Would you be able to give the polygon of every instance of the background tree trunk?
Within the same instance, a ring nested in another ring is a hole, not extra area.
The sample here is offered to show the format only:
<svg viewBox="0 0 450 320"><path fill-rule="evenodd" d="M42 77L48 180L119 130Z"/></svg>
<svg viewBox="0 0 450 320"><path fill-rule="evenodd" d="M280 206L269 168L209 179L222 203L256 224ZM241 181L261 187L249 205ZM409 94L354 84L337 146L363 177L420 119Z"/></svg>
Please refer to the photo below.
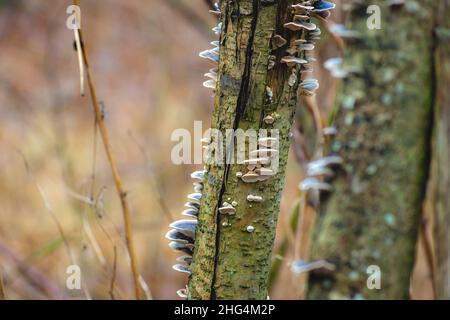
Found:
<svg viewBox="0 0 450 320"><path fill-rule="evenodd" d="M435 30L435 34L437 42L436 51L436 77L437 81L436 100L436 105L433 162L433 199L435 215L434 233L435 237L436 265L436 281L435 285L437 298L444 299L450 299L450 184L450 167L449 163L450 155L450 93L449 89L450 79L450 22L449 18L450 12L450 0L440 0L438 6L438 11L437 26Z"/></svg>
<svg viewBox="0 0 450 320"><path fill-rule="evenodd" d="M347 298L380 299L408 299L410 276L414 261L415 247L420 219L425 186L427 180L430 130L432 120L433 90L433 40L432 33L433 1L415 1L416 7L407 2L403 7L389 7L385 1L377 0L370 3L380 6L382 23L380 30L368 30L366 23L369 16L366 12L367 5L362 5L349 13L347 28L357 30L362 35L360 40L348 45L344 59L344 66L358 66L359 72L350 75L343 82L335 124L339 131L331 147L332 152L338 153L345 161L333 182L334 192L324 197L315 230L312 245L312 259L325 259L337 265L334 273L314 272L310 274L307 297L315 299L343 299ZM369 290L365 284L368 278L367 269L372 264L381 268L381 290Z"/></svg>
<svg viewBox="0 0 450 320"><path fill-rule="evenodd" d="M279 129L279 172L267 181L254 183L245 183L236 176L237 172L248 172L244 165L207 165L205 183L196 236L195 248L188 290L189 299L267 299L267 283L281 194L284 182L286 162L290 143L289 135L297 99L297 81L293 86L287 85L292 69L279 62L290 42L294 40L292 33L283 28L283 24L292 20L291 1L225 0L221 5L223 29L220 38L220 58L212 124L212 128L220 129L223 133L227 129ZM236 202L236 214L232 216L220 215L217 210L224 202ZM274 34L279 34L288 41L287 46L271 52L271 40ZM276 112L278 117L273 125L267 125L262 121L265 116ZM264 200L260 203L252 203L245 200L249 194L262 196ZM269 70L269 54L277 55L275 66ZM273 93L273 99L268 99L266 87L270 87ZM251 225L256 230L250 233L245 230Z"/></svg>

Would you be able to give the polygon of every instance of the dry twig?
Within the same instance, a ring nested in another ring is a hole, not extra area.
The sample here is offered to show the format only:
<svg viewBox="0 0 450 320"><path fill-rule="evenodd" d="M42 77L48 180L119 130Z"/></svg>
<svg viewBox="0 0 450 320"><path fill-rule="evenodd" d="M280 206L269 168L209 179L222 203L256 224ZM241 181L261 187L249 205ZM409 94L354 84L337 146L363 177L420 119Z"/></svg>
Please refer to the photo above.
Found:
<svg viewBox="0 0 450 320"><path fill-rule="evenodd" d="M141 300L141 294L139 282L139 275L137 267L137 261L134 246L132 226L131 221L129 204L127 199L127 195L114 157L112 153L109 136L104 120L102 116L102 111L98 100L94 83L90 69L89 60L89 56L83 38L81 28L78 33L80 42L84 44L81 47L89 91L97 125L102 139L106 155L109 161L116 188L120 199L123 215L126 243L129 256L132 274L135 290L136 299ZM79 6L79 0L74 0L74 4Z"/></svg>

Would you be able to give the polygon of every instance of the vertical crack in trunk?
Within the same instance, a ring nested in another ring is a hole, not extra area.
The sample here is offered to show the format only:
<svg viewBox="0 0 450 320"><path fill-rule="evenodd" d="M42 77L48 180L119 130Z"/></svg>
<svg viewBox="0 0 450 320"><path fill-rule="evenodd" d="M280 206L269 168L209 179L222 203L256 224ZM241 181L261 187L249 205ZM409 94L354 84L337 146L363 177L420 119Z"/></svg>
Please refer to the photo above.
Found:
<svg viewBox="0 0 450 320"><path fill-rule="evenodd" d="M253 47L254 35L256 28L258 17L258 0L253 0L253 15L247 48L246 49L246 60L238 97L235 116L233 126L233 134L231 137L226 150L226 166L217 206L215 211L216 213L216 231L214 265L213 275L211 283L211 291L210 300L216 300L215 284L220 245L220 213L218 213L218 209L221 205L226 188L230 166L230 159L229 155L232 154L232 148L234 148L234 131L238 128L240 120L244 114L249 97L250 78L253 58ZM236 42L236 46L238 46L238 42Z"/></svg>

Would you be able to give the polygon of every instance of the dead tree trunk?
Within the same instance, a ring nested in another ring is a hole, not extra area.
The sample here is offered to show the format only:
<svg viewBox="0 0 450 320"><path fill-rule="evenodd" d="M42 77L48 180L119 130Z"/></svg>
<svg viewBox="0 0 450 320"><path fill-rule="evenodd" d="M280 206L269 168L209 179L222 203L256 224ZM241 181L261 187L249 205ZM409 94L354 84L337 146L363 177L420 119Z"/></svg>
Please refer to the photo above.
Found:
<svg viewBox="0 0 450 320"><path fill-rule="evenodd" d="M344 80L335 121L338 133L330 148L344 159L344 163L333 182L334 192L324 196L312 244L312 259L325 259L337 265L333 273L317 272L310 273L308 297L314 299L340 299L351 298L378 299L408 299L410 276L414 261L415 247L422 208L422 202L427 179L430 131L433 101L433 42L432 31L434 1L416 1L417 7L408 3L388 5L387 1L375 0L370 3L381 7L381 29L370 30L366 24L369 16L366 12L367 6L357 4L349 14L348 27L360 33L360 38L348 44L344 60L344 66L357 67L358 71L352 73ZM377 265L381 271L381 290L370 290L367 286L367 267Z"/></svg>
<svg viewBox="0 0 450 320"><path fill-rule="evenodd" d="M225 129L258 129L263 128L279 130L279 171L267 180L253 183L244 183L238 172L245 174L248 170L245 165L229 164L207 164L203 193L196 234L195 247L188 290L188 299L265 299L267 295L267 281L281 195L283 189L286 164L290 141L289 135L297 99L298 80L293 82L292 72L300 80L300 67L289 67L280 61L286 50L301 33L287 30L283 25L292 20L292 0L267 1L257 0L224 0L221 4L221 14L220 57L213 115L212 126L225 134ZM226 203L234 205L235 211L233 215L220 214L218 209ZM246 199L249 194L263 197L262 202L250 202ZM269 114L276 120L272 123L263 120ZM274 35L281 36L278 43L274 43ZM282 44L281 37L286 40L287 44Z"/></svg>

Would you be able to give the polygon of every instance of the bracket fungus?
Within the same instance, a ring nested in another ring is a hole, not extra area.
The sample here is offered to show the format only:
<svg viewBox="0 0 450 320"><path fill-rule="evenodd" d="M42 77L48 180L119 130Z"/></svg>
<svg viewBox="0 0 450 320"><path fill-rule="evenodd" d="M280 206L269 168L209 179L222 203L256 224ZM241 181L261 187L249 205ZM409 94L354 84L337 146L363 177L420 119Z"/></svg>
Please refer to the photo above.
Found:
<svg viewBox="0 0 450 320"><path fill-rule="evenodd" d="M202 197L202 193L198 192L194 192L196 193L192 193L187 196L187 198L193 202L195 202L200 203L200 201Z"/></svg>
<svg viewBox="0 0 450 320"><path fill-rule="evenodd" d="M174 266L173 264L173 269L179 272L186 273L190 275L191 273L191 272L186 266L179 264L175 264Z"/></svg>
<svg viewBox="0 0 450 320"><path fill-rule="evenodd" d="M329 271L333 271L337 268L336 267L335 265L324 260L311 261L299 260L295 260L291 265L291 271L298 274L301 273L308 272L319 269L324 269Z"/></svg>
<svg viewBox="0 0 450 320"><path fill-rule="evenodd" d="M287 67L293 67L299 64L300 65L309 63L308 62L308 61L304 59L295 57L296 56L286 56L281 59L282 64L283 63L285 63L289 66Z"/></svg>
<svg viewBox="0 0 450 320"><path fill-rule="evenodd" d="M273 116L269 115L267 115L263 120L265 124L271 125L275 122L275 118Z"/></svg>
<svg viewBox="0 0 450 320"><path fill-rule="evenodd" d="M294 22L289 22L285 24L284 25L285 28L292 31L301 31L299 30L305 29L309 31L315 30L317 27L314 23L303 21L292 21Z"/></svg>
<svg viewBox="0 0 450 320"><path fill-rule="evenodd" d="M249 194L247 197L247 201L252 202L262 202L263 200L264 199L260 196L253 195Z"/></svg>
<svg viewBox="0 0 450 320"><path fill-rule="evenodd" d="M252 225L248 225L250 226L247 226L246 231L249 233L253 233L255 229Z"/></svg>
<svg viewBox="0 0 450 320"><path fill-rule="evenodd" d="M287 43L287 40L283 38L283 37L279 35L275 35L272 39L272 45L273 49L277 49L283 46Z"/></svg>
<svg viewBox="0 0 450 320"><path fill-rule="evenodd" d="M228 204L223 206L218 209L221 214L235 215L234 214L236 213L236 209L231 205Z"/></svg>
<svg viewBox="0 0 450 320"><path fill-rule="evenodd" d="M170 227L183 233L188 236L195 237L195 232L197 225L197 220L193 220L181 219L183 220L179 220L175 221L169 225Z"/></svg>

